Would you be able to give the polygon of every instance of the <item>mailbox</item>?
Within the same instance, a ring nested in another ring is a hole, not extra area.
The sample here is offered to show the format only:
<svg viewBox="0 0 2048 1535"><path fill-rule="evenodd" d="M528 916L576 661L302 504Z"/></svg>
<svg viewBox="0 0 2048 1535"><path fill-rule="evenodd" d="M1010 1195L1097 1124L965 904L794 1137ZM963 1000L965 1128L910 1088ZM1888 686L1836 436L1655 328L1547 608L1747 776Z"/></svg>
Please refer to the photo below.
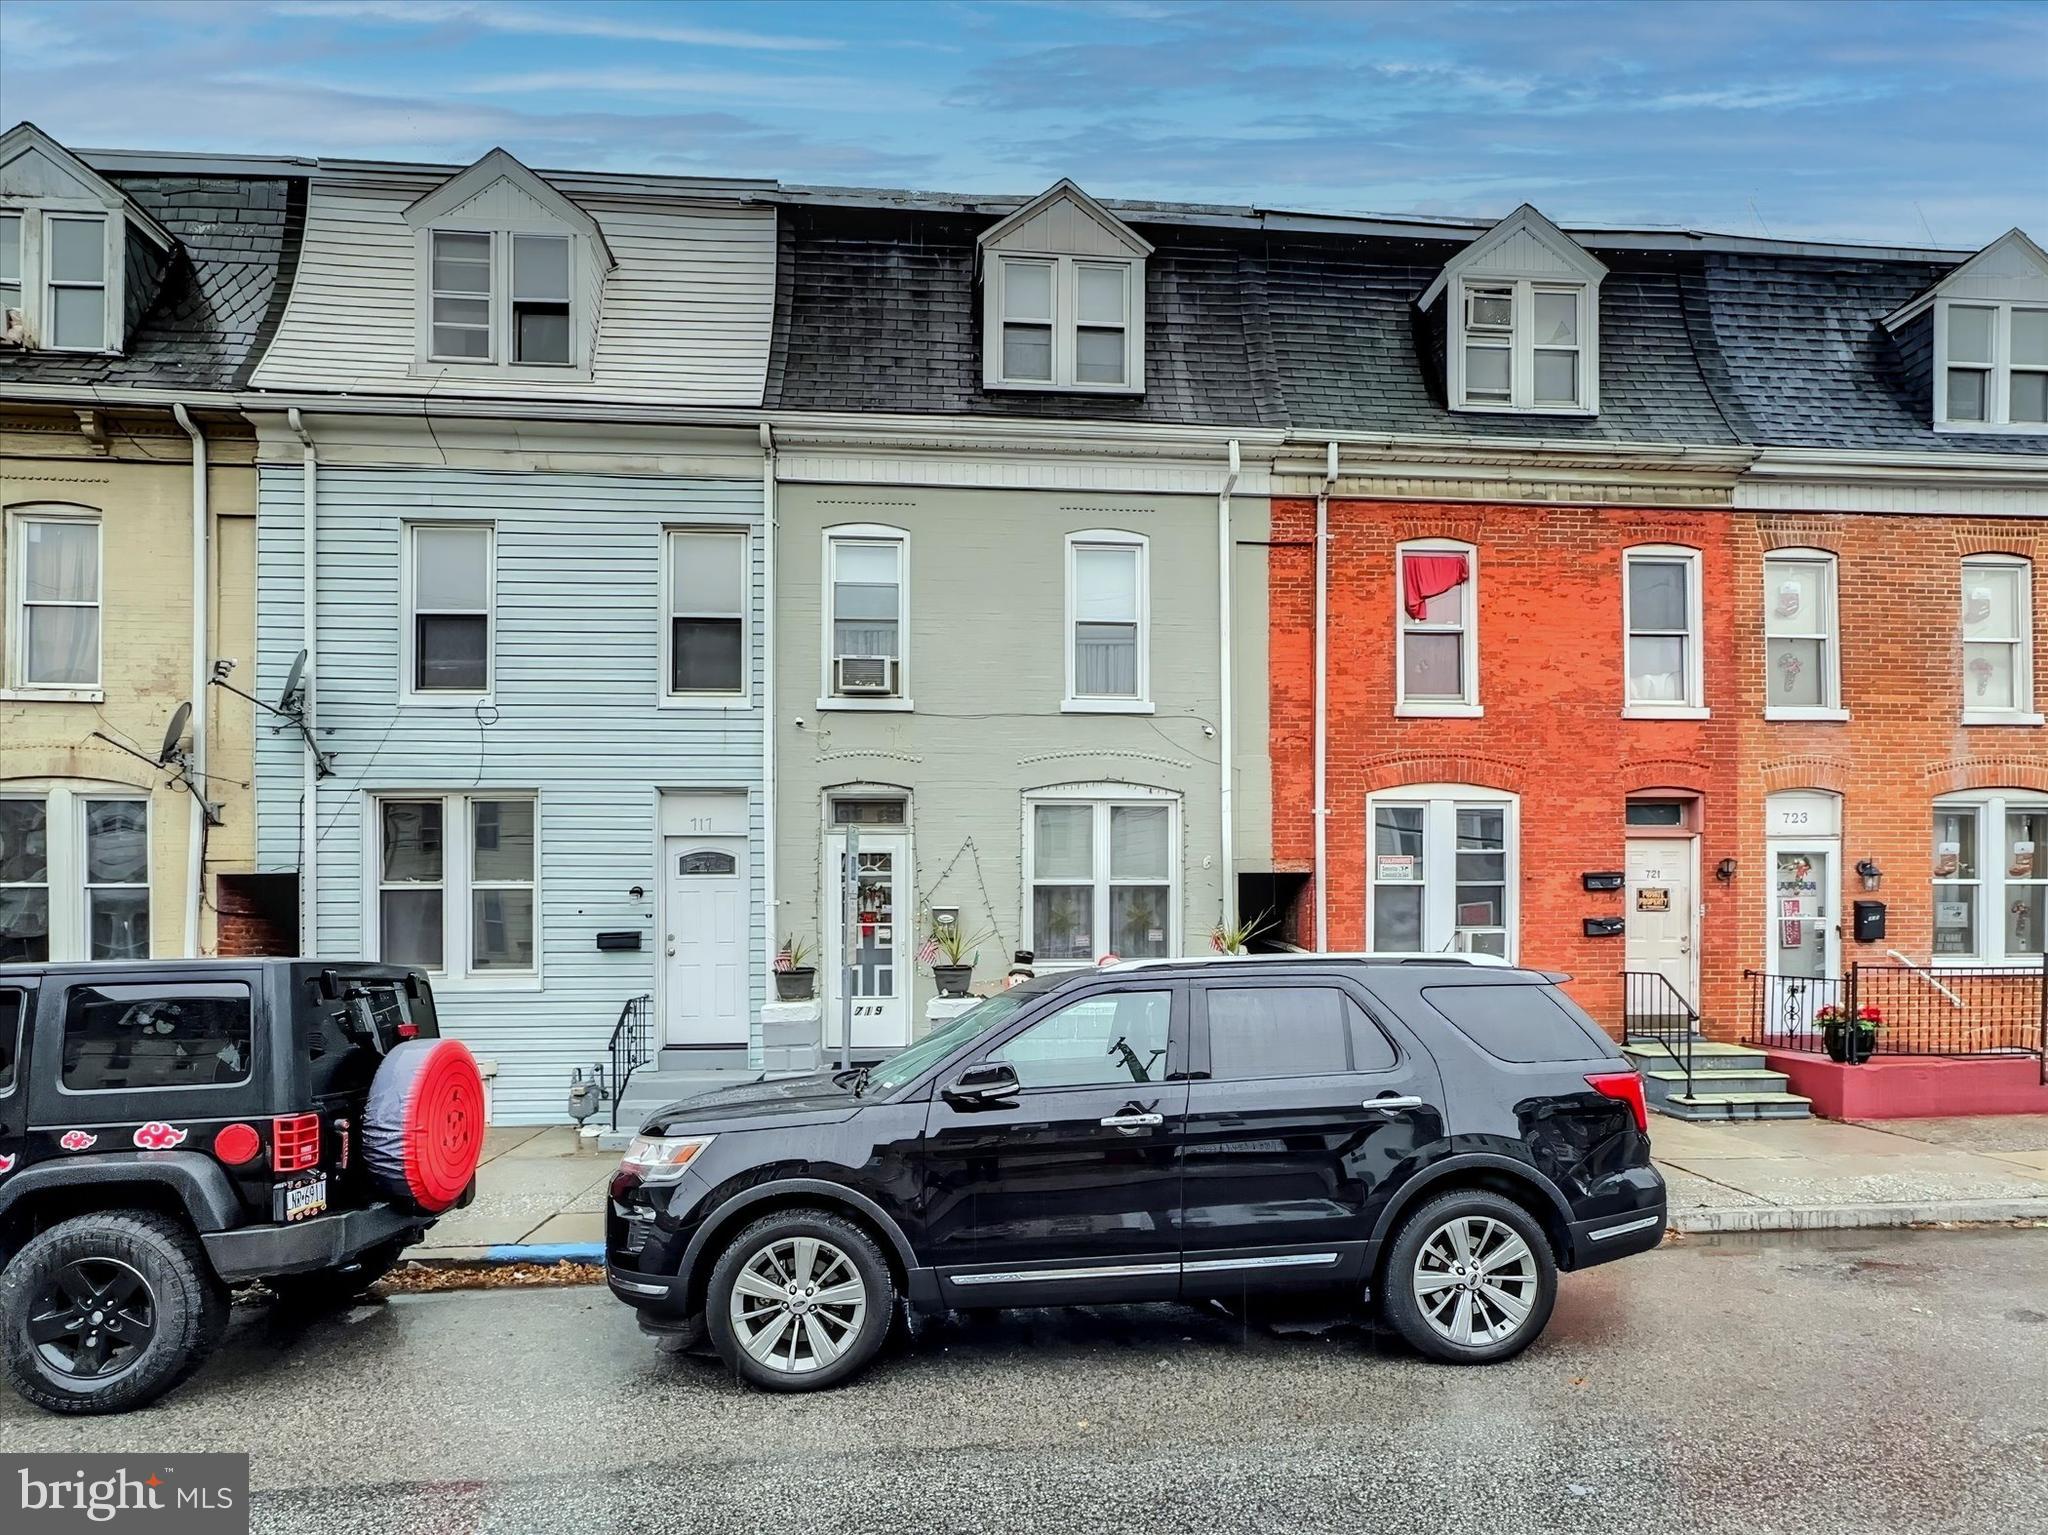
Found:
<svg viewBox="0 0 2048 1535"><path fill-rule="evenodd" d="M1870 943L1881 941L1886 937L1886 903L1874 900L1855 900L1853 904L1853 936L1857 942Z"/></svg>
<svg viewBox="0 0 2048 1535"><path fill-rule="evenodd" d="M1582 920L1583 934L1588 937L1622 937L1626 929L1624 919L1620 917L1587 917Z"/></svg>

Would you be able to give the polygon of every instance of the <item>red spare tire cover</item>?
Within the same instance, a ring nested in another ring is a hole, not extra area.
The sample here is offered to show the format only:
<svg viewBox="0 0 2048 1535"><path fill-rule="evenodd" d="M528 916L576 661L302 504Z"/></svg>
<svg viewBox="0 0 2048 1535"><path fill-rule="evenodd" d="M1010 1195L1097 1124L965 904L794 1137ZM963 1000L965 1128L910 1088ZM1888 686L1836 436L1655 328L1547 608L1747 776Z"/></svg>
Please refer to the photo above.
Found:
<svg viewBox="0 0 2048 1535"><path fill-rule="evenodd" d="M362 1148L367 1171L380 1192L429 1214L450 1208L470 1183L479 1160L485 1129L484 1096L481 1078L470 1050L456 1039L436 1038L401 1042L389 1052L373 1079L364 1117Z"/></svg>

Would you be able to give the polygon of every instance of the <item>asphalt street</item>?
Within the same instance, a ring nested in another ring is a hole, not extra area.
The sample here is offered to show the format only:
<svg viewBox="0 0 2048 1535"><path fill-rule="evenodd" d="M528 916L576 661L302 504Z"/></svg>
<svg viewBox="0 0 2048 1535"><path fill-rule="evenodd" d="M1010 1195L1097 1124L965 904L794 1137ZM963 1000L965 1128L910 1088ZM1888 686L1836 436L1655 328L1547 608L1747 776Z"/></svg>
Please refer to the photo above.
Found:
<svg viewBox="0 0 2048 1535"><path fill-rule="evenodd" d="M991 1320L951 1319L892 1349L869 1376L828 1395L788 1397L745 1392L713 1361L660 1355L600 1288L403 1296L305 1326L245 1306L221 1355L171 1400L129 1418L61 1420L0 1395L0 1446L10 1450L250 1449L258 1531L463 1535L467 1532L1035 1531L1651 1531L2037 1531L2048 1481L2048 1229L1697 1238L1566 1280L1549 1334L1513 1364L1465 1370L1427 1364L1363 1329L1283 1333L1187 1307L1037 1311Z"/></svg>

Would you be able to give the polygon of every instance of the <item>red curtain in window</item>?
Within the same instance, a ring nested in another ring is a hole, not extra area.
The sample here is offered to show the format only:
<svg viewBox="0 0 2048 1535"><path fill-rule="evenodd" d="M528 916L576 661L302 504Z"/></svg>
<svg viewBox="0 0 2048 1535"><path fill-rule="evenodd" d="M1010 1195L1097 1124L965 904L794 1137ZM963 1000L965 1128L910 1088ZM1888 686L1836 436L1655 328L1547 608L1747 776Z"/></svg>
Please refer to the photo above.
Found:
<svg viewBox="0 0 2048 1535"><path fill-rule="evenodd" d="M1403 585L1405 610L1412 619L1421 619L1429 600L1462 584L1468 579L1468 560L1464 553L1411 553L1403 556Z"/></svg>

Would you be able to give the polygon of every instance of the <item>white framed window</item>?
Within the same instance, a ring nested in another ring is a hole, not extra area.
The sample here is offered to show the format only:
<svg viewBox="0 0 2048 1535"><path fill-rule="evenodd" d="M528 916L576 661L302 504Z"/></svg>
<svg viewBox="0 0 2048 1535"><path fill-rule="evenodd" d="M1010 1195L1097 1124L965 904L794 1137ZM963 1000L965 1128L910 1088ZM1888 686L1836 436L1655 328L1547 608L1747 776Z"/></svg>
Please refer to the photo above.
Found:
<svg viewBox="0 0 2048 1535"><path fill-rule="evenodd" d="M1961 600L1963 724L1967 725L2040 724L2043 720L2034 707L2032 669L2031 564L2021 557L1985 554L1966 557L1961 566Z"/></svg>
<svg viewBox="0 0 2048 1535"><path fill-rule="evenodd" d="M436 229L430 233L430 359L438 361L489 362L493 360L493 237L487 232Z"/></svg>
<svg viewBox="0 0 2048 1535"><path fill-rule="evenodd" d="M825 663L818 707L834 709L909 709L907 639L908 631L907 536L902 529L852 524L826 530L824 548L826 592L822 654Z"/></svg>
<svg viewBox="0 0 2048 1535"><path fill-rule="evenodd" d="M572 243L567 235L513 234L510 239L512 260L511 315L512 360L519 364L565 366L572 363L571 298Z"/></svg>
<svg viewBox="0 0 2048 1535"><path fill-rule="evenodd" d="M23 280L23 216L18 212L0 211L0 336L7 340L17 340L24 317Z"/></svg>
<svg viewBox="0 0 2048 1535"><path fill-rule="evenodd" d="M567 368L581 364L582 332L588 323L574 297L578 243L572 235L437 226L423 231L422 341L418 357L423 364L494 368Z"/></svg>
<svg viewBox="0 0 2048 1535"><path fill-rule="evenodd" d="M367 876L377 898L366 910L365 943L382 962L418 966L444 980L489 985L537 983L539 975L537 844L538 800L531 792L479 791L455 794L382 793L371 797Z"/></svg>
<svg viewBox="0 0 2048 1535"><path fill-rule="evenodd" d="M1590 363L1593 293L1591 284L1474 277L1459 284L1452 328L1451 399L1457 409L1582 414L1593 410L1593 384Z"/></svg>
<svg viewBox="0 0 2048 1535"><path fill-rule="evenodd" d="M1367 812L1372 830L1369 876L1368 947L1375 952L1480 952L1514 960L1518 947L1518 801L1514 795L1470 785L1425 783L1368 796Z"/></svg>
<svg viewBox="0 0 2048 1535"><path fill-rule="evenodd" d="M1066 537L1067 595L1066 697L1062 707L1069 712L1149 712L1149 548L1143 535L1100 530L1071 534Z"/></svg>
<svg viewBox="0 0 2048 1535"><path fill-rule="evenodd" d="M1098 784L1032 791L1024 798L1025 944L1041 967L1092 963L1107 953L1124 958L1165 957L1180 953L1180 801L1170 792L1128 785Z"/></svg>
<svg viewBox="0 0 2048 1535"><path fill-rule="evenodd" d="M41 785L27 784L0 794L0 962L48 962L148 958L151 954L151 861L149 804L146 794L118 785L61 780Z"/></svg>
<svg viewBox="0 0 2048 1535"><path fill-rule="evenodd" d="M1841 707L1836 556L1822 550L1782 549L1767 554L1763 564L1763 600L1765 647L1766 720L1846 720L1849 714Z"/></svg>
<svg viewBox="0 0 2048 1535"><path fill-rule="evenodd" d="M2044 950L2044 922L2048 922L2048 794L2031 791L1990 789L1943 797L1933 805L1932 927L1931 952L1935 962L2038 962Z"/></svg>
<svg viewBox="0 0 2048 1535"><path fill-rule="evenodd" d="M1702 601L1699 551L1677 546L1650 545L1624 550L1623 611L1626 683L1624 714L1635 717L1704 718L1708 714L1704 701L1702 647Z"/></svg>
<svg viewBox="0 0 2048 1535"><path fill-rule="evenodd" d="M404 601L406 614L403 695L414 701L451 701L466 704L488 696L492 689L494 633L494 526L486 522L405 524Z"/></svg>
<svg viewBox="0 0 2048 1535"><path fill-rule="evenodd" d="M1142 262L1066 255L1000 255L993 256L988 280L993 311L984 372L987 387L1094 392L1136 392L1142 387Z"/></svg>
<svg viewBox="0 0 2048 1535"><path fill-rule="evenodd" d="M1935 421L1960 430L2048 432L2048 306L2003 301L1944 299L1935 308Z"/></svg>
<svg viewBox="0 0 2048 1535"><path fill-rule="evenodd" d="M5 523L8 594L7 650L9 688L21 695L91 700L98 698L102 684L102 530L99 515L63 507L29 507L11 509Z"/></svg>
<svg viewBox="0 0 2048 1535"><path fill-rule="evenodd" d="M1482 712L1478 689L1478 567L1475 547L1452 540L1426 539L1401 543L1396 559L1396 714L1403 716L1479 716Z"/></svg>
<svg viewBox="0 0 2048 1535"><path fill-rule="evenodd" d="M663 636L664 695L669 702L727 704L746 701L750 694L748 675L751 544L745 529L669 529L665 541L665 588L668 594Z"/></svg>
<svg viewBox="0 0 2048 1535"><path fill-rule="evenodd" d="M108 220L104 215L45 214L44 273L47 305L43 335L47 349L96 352L107 350L110 330L108 307Z"/></svg>

